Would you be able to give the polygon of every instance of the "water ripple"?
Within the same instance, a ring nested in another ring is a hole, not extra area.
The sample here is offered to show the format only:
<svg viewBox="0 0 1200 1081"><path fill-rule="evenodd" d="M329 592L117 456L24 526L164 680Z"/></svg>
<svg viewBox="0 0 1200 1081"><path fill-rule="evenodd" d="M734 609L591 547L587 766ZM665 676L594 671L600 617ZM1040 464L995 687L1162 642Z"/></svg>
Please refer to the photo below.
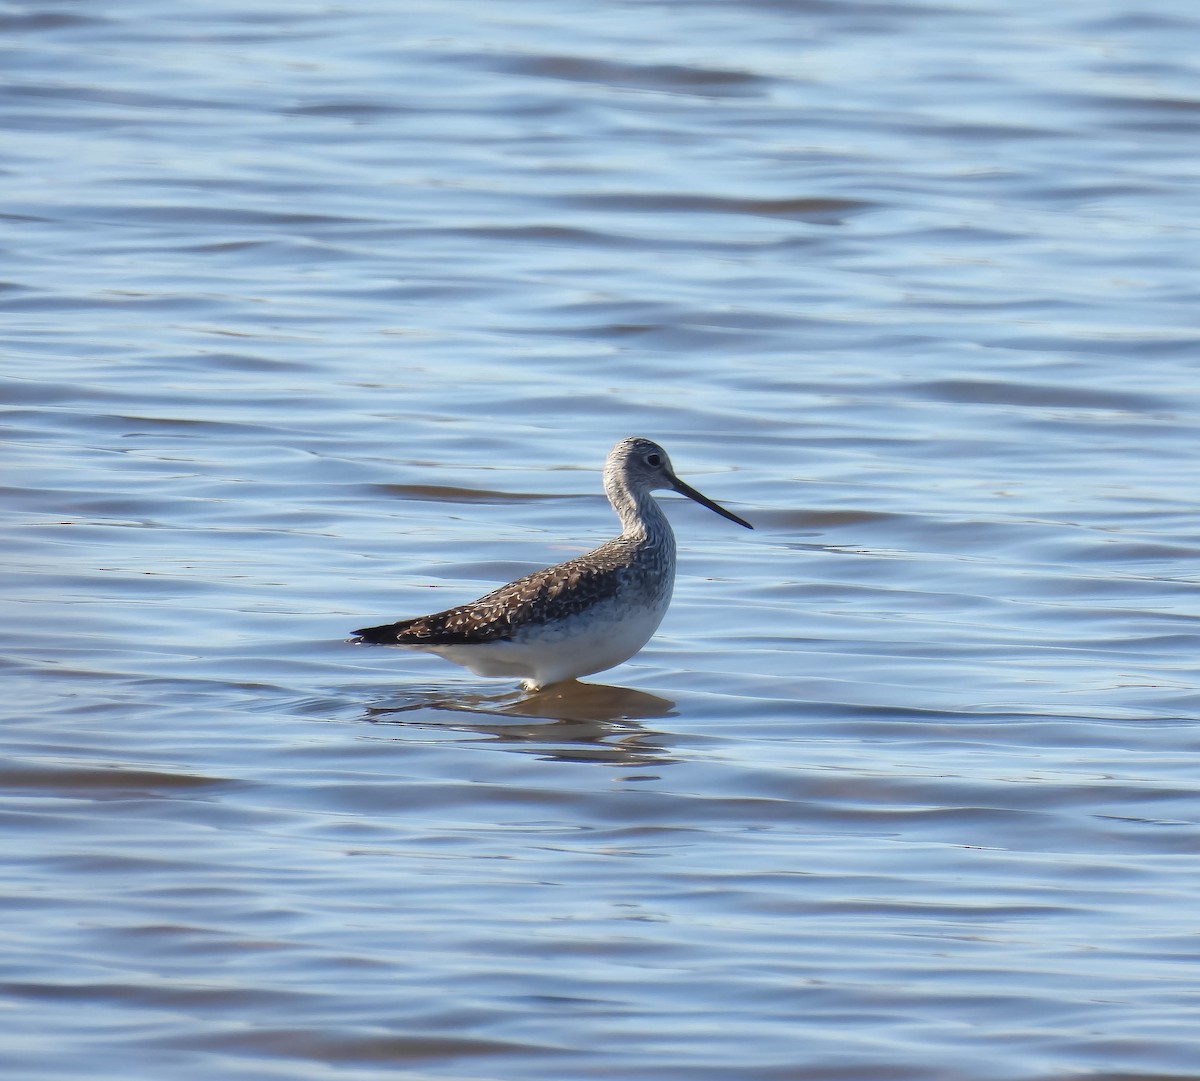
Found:
<svg viewBox="0 0 1200 1081"><path fill-rule="evenodd" d="M10 40L0 115L12 131L3 189L4 420L3 753L5 1076L46 1079L166 1076L182 1081L415 1072L431 1077L897 1081L1187 1077L1195 1072L1197 605L1194 152L1197 17L1185 6L717 2L636 7L456 5L161 5L115 0L99 16L67 4L0 14ZM615 439L634 432L663 440L683 476L757 525L744 536L672 493L661 497L678 533L681 566L670 613L646 650L597 680L526 696L426 656L346 644L361 621L443 608L613 534L599 468Z"/></svg>

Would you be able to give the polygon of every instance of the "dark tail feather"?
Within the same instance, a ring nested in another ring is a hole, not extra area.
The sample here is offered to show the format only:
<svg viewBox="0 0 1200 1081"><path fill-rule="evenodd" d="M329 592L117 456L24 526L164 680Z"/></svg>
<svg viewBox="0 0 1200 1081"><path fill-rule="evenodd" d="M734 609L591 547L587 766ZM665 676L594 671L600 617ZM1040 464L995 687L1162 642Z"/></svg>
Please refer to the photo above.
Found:
<svg viewBox="0 0 1200 1081"><path fill-rule="evenodd" d="M352 634L360 641L367 644L378 644L382 645L397 644L402 631L409 625L411 621L402 621L400 622L354 630Z"/></svg>

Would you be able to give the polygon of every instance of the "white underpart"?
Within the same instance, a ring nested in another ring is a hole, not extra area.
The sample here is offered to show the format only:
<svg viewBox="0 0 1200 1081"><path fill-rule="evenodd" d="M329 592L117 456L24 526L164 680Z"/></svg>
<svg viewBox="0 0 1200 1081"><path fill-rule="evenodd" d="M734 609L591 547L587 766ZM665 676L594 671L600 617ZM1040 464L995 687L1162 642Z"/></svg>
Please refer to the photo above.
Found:
<svg viewBox="0 0 1200 1081"><path fill-rule="evenodd" d="M521 678L526 689L536 690L553 683L595 673L619 664L636 654L656 631L669 606L670 594L669 589L657 602L650 605L630 605L617 599L604 601L579 614L548 624L527 627L512 640L460 645L438 645L410 647L437 654L481 676L493 677L502 676Z"/></svg>

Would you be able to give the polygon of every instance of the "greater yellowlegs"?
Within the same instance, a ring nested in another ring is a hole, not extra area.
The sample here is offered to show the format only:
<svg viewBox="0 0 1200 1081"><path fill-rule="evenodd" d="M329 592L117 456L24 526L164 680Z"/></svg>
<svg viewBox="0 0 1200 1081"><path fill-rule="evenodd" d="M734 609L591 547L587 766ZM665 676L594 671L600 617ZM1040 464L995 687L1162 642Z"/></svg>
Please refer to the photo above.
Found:
<svg viewBox="0 0 1200 1081"><path fill-rule="evenodd" d="M621 521L622 533L584 555L523 577L470 603L433 614L353 631L358 643L390 645L434 653L483 677L519 677L527 691L601 671L633 657L652 636L669 607L675 574L676 544L669 522L650 492L671 488L745 528L754 527L677 478L666 453L657 443L633 436L620 441L608 455L604 472L605 493Z"/></svg>

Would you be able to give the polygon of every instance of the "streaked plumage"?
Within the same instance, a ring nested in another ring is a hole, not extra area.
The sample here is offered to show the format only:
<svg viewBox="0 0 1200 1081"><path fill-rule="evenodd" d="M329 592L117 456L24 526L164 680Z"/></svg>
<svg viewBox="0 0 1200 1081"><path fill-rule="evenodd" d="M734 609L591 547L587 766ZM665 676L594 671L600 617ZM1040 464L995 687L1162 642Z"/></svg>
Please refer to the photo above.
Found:
<svg viewBox="0 0 1200 1081"><path fill-rule="evenodd" d="M650 492L666 488L677 491L749 529L750 524L712 502L676 477L664 449L649 440L633 437L618 442L605 461L605 491L623 526L621 534L585 555L525 576L470 603L433 614L353 631L360 643L392 645L435 653L480 675L519 677L529 690L610 668L634 655L655 632L669 605L675 573L675 539L666 517Z"/></svg>

